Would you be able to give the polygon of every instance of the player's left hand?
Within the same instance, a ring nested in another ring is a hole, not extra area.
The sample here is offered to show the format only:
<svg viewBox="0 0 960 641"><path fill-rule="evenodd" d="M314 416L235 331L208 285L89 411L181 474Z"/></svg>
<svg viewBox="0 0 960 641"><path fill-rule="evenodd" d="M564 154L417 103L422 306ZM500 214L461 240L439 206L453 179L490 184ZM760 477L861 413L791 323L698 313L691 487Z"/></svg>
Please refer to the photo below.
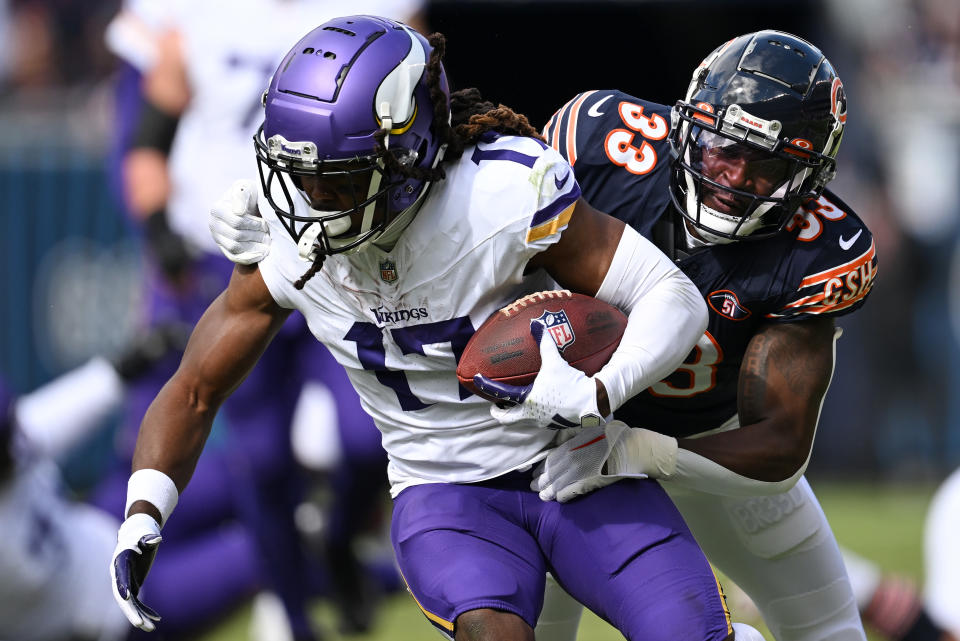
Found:
<svg viewBox="0 0 960 641"><path fill-rule="evenodd" d="M529 385L517 386L495 381L479 374L474 377L474 383L483 393L501 400L491 407L491 416L503 425L534 424L539 427L567 428L581 425L588 416L594 423L601 416L598 409L596 380L570 365L563 359L553 339L546 333L544 324L538 321L531 321L531 332L540 349L541 367L534 381Z"/></svg>
<svg viewBox="0 0 960 641"><path fill-rule="evenodd" d="M633 473L613 474L607 468L607 463L620 444L621 438L631 430L622 421L612 421L608 423L586 427L576 436L552 450L545 460L536 469L530 486L532 490L539 492L540 499L544 501L556 500L562 503L606 486L626 477L647 478L645 473Z"/></svg>
<svg viewBox="0 0 960 641"><path fill-rule="evenodd" d="M586 427L576 436L553 449L535 471L530 487L545 501L556 500L562 503L610 484L622 478L669 478L676 470L678 444L675 438L646 429L630 427L621 421L614 420L604 424Z"/></svg>
<svg viewBox="0 0 960 641"><path fill-rule="evenodd" d="M266 221L260 217L257 202L257 189L252 180L237 180L212 207L210 213L209 226L212 236L223 254L234 263L248 265L260 262L268 255L271 242Z"/></svg>
<svg viewBox="0 0 960 641"><path fill-rule="evenodd" d="M157 548L162 540L159 526L153 518L146 514L133 514L124 521L119 530L118 541L110 565L110 573L113 596L131 624L147 632L154 631L156 622L160 621L159 614L139 600L140 589L156 555Z"/></svg>

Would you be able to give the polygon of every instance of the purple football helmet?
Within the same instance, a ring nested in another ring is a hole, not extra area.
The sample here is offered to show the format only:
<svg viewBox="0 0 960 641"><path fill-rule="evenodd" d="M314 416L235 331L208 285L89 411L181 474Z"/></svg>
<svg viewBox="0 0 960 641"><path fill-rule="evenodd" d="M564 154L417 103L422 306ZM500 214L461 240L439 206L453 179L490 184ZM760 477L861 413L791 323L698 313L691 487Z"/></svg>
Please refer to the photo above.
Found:
<svg viewBox="0 0 960 641"><path fill-rule="evenodd" d="M312 260L317 255L359 251L381 236L393 222L404 226L413 217L411 207L426 191L428 182L392 173L376 150L375 133L386 130L386 153L392 154L404 168L433 168L441 161L444 149L433 127L435 116L427 81L426 64L432 49L424 37L401 23L373 16L351 16L332 19L307 34L286 55L273 76L263 99L266 119L254 140L264 195L298 246L301 259ZM334 201L342 206L317 205L305 183L316 185L318 180L339 194ZM449 104L449 90L444 74L439 82ZM399 216L409 209L412 215Z"/></svg>

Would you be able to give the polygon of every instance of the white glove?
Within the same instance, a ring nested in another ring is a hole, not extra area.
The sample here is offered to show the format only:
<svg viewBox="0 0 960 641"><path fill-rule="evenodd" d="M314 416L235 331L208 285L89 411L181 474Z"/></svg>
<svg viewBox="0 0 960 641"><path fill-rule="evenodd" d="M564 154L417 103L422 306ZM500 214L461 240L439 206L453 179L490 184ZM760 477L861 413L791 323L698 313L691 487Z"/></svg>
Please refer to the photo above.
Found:
<svg viewBox="0 0 960 641"><path fill-rule="evenodd" d="M260 262L268 255L271 241L268 230L267 222L260 216L257 204L257 188L253 181L244 179L235 182L212 207L210 212L209 227L215 241L223 254L234 263L248 265Z"/></svg>
<svg viewBox="0 0 960 641"><path fill-rule="evenodd" d="M494 381L478 374L474 379L474 384L487 395L498 398L502 401L491 407L491 416L503 425L533 425L540 427L568 428L582 425L584 417L591 417L595 422L599 417L596 381L570 365L563 359L554 341L545 330L544 324L538 321L531 321L531 333L540 346L541 366L533 383L525 386L516 386Z"/></svg>
<svg viewBox="0 0 960 641"><path fill-rule="evenodd" d="M535 471L530 487L545 501L556 499L562 503L610 484L622 478L666 478L676 470L677 442L675 438L640 428L631 428L621 421L612 421L603 425L584 428L577 436L554 449Z"/></svg>
<svg viewBox="0 0 960 641"><path fill-rule="evenodd" d="M139 598L140 589L153 562L158 546L161 541L160 528L155 519L146 514L138 513L130 516L121 524L118 534L118 541L110 565L111 584L114 598L131 624L147 632L153 631L160 617L156 612L141 602Z"/></svg>

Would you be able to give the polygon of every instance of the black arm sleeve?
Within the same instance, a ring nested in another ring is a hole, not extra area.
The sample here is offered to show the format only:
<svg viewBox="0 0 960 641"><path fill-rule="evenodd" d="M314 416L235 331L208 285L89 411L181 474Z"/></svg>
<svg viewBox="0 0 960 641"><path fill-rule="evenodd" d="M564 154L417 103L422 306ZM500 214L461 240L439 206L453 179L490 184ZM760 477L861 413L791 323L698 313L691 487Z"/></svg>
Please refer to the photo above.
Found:
<svg viewBox="0 0 960 641"><path fill-rule="evenodd" d="M132 141L131 147L156 149L165 154L169 153L176 130L179 118L163 111L147 99L142 101L139 117Z"/></svg>

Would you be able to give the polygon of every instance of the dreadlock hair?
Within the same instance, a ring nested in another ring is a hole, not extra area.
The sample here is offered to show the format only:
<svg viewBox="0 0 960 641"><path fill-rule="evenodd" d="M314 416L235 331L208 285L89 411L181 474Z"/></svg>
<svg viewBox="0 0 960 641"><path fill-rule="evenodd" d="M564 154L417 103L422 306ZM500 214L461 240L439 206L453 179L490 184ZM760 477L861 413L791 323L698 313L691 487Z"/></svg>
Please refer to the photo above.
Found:
<svg viewBox="0 0 960 641"><path fill-rule="evenodd" d="M374 134L375 151L383 160L387 173L434 183L445 178L446 174L442 165L459 159L465 148L476 143L484 133L492 131L502 134L528 137L545 140L529 122L527 117L502 104L496 105L483 99L477 88L467 88L451 93L449 109L446 95L442 87L443 69L442 64L446 48L446 37L440 33L432 33L428 39L432 50L426 65L428 89L434 112L433 132L446 148L442 163L434 167L415 167L402 165L393 154L387 152L386 131L380 130ZM299 290L321 269L326 256L322 248L318 248L316 257L312 265L294 285Z"/></svg>
<svg viewBox="0 0 960 641"><path fill-rule="evenodd" d="M537 130L529 123L527 117L502 104L496 105L483 99L478 89L469 87L450 94L450 108L440 82L443 76L442 61L445 55L446 39L442 33L432 33L428 39L432 49L427 65L427 83L434 111L433 132L446 147L443 164L458 160L465 148L476 143L484 133L491 131L506 135L524 136L544 140ZM440 164L436 168L404 167L391 154L385 153L385 131L375 133L376 151L383 155L387 169L404 177L433 181L445 179L445 172Z"/></svg>
<svg viewBox="0 0 960 641"><path fill-rule="evenodd" d="M327 255L323 248L316 248L316 255L311 265L308 269L294 284L295 289L302 290L303 288L310 279L320 271Z"/></svg>

